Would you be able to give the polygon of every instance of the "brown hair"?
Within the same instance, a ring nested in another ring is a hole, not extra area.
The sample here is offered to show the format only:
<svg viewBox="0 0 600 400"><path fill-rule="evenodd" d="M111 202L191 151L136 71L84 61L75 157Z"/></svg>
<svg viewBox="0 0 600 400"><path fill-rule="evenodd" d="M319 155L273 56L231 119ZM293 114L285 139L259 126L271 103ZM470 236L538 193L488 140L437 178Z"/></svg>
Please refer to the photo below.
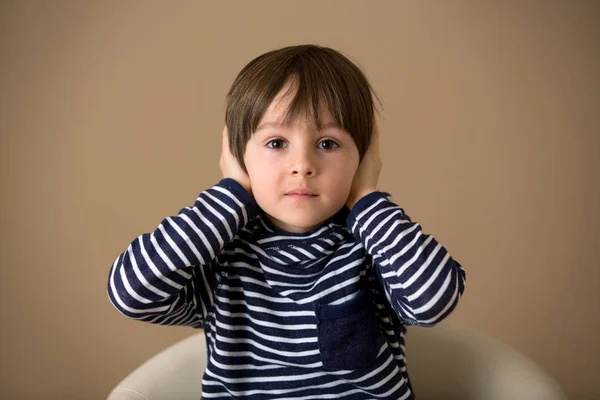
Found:
<svg viewBox="0 0 600 400"><path fill-rule="evenodd" d="M322 128L318 109L325 105L340 127L351 135L358 149L361 161L369 145L373 127L375 108L373 98L379 100L362 71L345 56L334 49L313 45L300 45L286 47L268 52L255 58L242 69L234 81L227 95L227 103L225 119L229 134L229 147L243 169L247 172L243 159L246 144L255 131L262 117L273 100L287 83L296 92L281 124L286 124L298 118L303 111L305 117L310 117L317 128Z"/></svg>

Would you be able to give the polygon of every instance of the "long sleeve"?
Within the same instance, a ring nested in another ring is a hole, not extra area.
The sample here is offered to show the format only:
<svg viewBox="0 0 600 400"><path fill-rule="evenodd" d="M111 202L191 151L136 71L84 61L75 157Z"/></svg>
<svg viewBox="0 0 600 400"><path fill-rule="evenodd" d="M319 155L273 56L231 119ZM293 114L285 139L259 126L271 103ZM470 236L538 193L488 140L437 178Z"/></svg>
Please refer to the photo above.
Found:
<svg viewBox="0 0 600 400"><path fill-rule="evenodd" d="M165 218L154 232L143 234L135 239L122 254L117 257L110 270L108 282L108 296L114 307L127 317L163 325L186 325L198 328L203 328L205 318L212 304L212 291L218 278L213 270L212 262L220 251L258 211L255 199L238 183L231 179L223 179L213 187L200 193L193 206L181 209L178 215Z"/></svg>
<svg viewBox="0 0 600 400"><path fill-rule="evenodd" d="M433 236L422 233L420 224L411 221L402 208L392 202L389 194L382 192L373 192L360 199L353 207L347 218L347 224L355 235L363 244L372 261L389 302L404 322L411 325L432 326L441 321L453 311L464 291L466 274L463 268Z"/></svg>

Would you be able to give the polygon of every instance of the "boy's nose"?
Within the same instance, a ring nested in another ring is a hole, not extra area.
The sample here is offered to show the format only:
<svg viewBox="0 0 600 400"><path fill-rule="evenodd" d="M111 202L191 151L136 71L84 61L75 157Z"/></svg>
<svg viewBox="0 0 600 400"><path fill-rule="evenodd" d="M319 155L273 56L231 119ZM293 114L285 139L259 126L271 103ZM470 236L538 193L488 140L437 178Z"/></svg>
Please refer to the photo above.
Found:
<svg viewBox="0 0 600 400"><path fill-rule="evenodd" d="M315 160L309 151L301 151L296 154L292 166L291 171L293 175L309 176L313 176L316 172Z"/></svg>
<svg viewBox="0 0 600 400"><path fill-rule="evenodd" d="M310 168L305 168L301 167L299 168L295 168L292 173L294 175L301 175L312 176L313 174L313 170Z"/></svg>
<svg viewBox="0 0 600 400"><path fill-rule="evenodd" d="M292 174L294 175L309 176L313 176L315 172L315 168L313 164L309 161L305 159L303 160L298 160L293 164L292 169Z"/></svg>

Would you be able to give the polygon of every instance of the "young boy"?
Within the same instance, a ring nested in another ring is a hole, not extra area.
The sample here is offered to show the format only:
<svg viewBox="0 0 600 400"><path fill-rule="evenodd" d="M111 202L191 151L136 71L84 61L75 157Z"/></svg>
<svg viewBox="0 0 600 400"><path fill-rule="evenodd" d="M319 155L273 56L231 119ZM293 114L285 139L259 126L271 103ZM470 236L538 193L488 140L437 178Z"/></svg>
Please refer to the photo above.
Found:
<svg viewBox="0 0 600 400"><path fill-rule="evenodd" d="M239 73L228 95L220 165L223 179L213 187L201 192L194 204L163 220L154 232L141 235L115 260L109 275L108 292L111 303L125 316L157 324L189 326L205 330L209 362L203 377L202 398L287 399L414 399L404 356L406 325L432 326L450 314L464 291L465 271L433 237L424 233L377 185L381 165L372 91L363 73L341 53L328 48L308 45L282 48L255 58Z"/></svg>

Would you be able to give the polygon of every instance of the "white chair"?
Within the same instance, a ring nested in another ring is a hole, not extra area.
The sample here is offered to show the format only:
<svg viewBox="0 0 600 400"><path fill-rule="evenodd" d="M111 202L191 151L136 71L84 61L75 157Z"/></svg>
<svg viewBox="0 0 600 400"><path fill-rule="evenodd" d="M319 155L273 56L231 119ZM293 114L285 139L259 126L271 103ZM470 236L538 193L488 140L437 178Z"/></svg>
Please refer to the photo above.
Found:
<svg viewBox="0 0 600 400"><path fill-rule="evenodd" d="M565 395L556 381L529 359L505 344L465 328L442 323L431 328L409 327L407 335L407 365L416 398L421 400L567 400ZM160 352L132 372L112 390L107 400L197 400L201 398L201 381L206 362L205 334L201 331Z"/></svg>

